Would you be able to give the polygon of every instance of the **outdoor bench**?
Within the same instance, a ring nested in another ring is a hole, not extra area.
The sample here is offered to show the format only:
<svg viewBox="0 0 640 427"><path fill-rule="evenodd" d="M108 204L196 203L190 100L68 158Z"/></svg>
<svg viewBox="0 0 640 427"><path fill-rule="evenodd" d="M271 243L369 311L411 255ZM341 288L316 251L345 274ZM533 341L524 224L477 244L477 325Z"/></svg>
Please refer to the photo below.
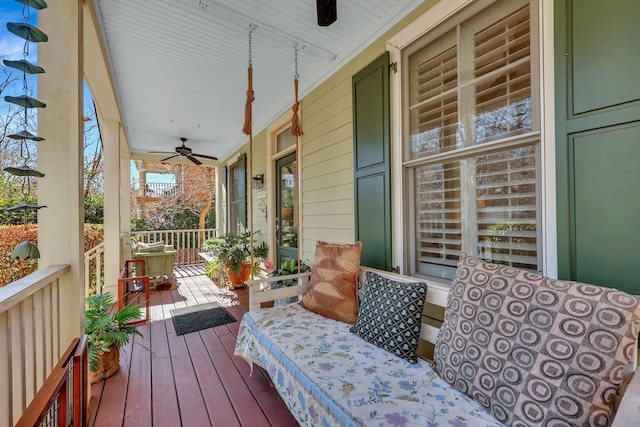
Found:
<svg viewBox="0 0 640 427"><path fill-rule="evenodd" d="M412 364L362 339L349 331L351 325L323 317L304 308L297 302L288 305L265 308L261 307L274 301L304 295L309 287L310 273L248 281L250 311L243 316L234 353L252 365L256 364L268 373L275 387L298 422L304 426L349 426L353 425L398 426L504 426L477 401L460 392L436 373L430 360L440 327L451 286L428 281L428 290L422 318L418 363ZM633 351L633 359L625 369L625 379L614 404L613 427L640 426L640 375L633 375L637 364L637 352ZM408 283L425 282L417 278L361 267L359 277L361 287L368 271L398 282ZM271 289L269 283L294 278L296 285L290 287ZM576 424L558 422L552 425L588 425L583 421Z"/></svg>

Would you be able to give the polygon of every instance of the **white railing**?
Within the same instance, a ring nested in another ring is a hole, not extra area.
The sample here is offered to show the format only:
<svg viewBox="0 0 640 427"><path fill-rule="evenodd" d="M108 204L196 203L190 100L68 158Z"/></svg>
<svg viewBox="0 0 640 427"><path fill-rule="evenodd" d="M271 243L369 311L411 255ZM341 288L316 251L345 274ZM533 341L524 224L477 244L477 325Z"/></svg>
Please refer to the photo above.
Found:
<svg viewBox="0 0 640 427"><path fill-rule="evenodd" d="M198 254L205 240L217 236L217 229L192 229L190 230L172 230L142 231L132 232L131 235L133 240L145 243L152 243L162 241L168 245L172 245L176 251L176 255L174 265L176 267L187 265L200 264L204 262Z"/></svg>
<svg viewBox="0 0 640 427"><path fill-rule="evenodd" d="M85 252L84 257L84 266L85 278L84 282L85 288L85 296L86 296L96 293L101 293L102 287L104 284L104 258L105 246L103 242Z"/></svg>
<svg viewBox="0 0 640 427"><path fill-rule="evenodd" d="M35 272L19 280L0 288L0 426L11 426L16 423L27 406L34 397L60 359L67 343L61 343L61 329L66 326L61 324L62 313L69 308L60 303L62 299L59 278L70 270L69 264L60 266L51 266Z"/></svg>
<svg viewBox="0 0 640 427"><path fill-rule="evenodd" d="M143 196L146 197L152 198L169 197L173 197L181 195L183 191L183 187L182 182L174 183L176 184L147 182L142 185Z"/></svg>

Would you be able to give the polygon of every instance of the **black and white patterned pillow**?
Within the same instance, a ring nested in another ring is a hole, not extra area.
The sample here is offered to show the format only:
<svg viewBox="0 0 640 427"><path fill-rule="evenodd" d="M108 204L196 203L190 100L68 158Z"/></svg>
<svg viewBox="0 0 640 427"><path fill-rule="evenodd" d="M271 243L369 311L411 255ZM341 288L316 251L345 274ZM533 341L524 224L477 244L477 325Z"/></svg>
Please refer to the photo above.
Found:
<svg viewBox="0 0 640 427"><path fill-rule="evenodd" d="M443 324L436 341L434 361L435 371L448 382L486 407L500 422L513 427L569 426L576 427L603 427L609 425L613 401L623 379L622 370L632 359L640 326L640 298L617 290L576 282L557 280L512 267L486 263L463 252L460 257L457 272L450 291Z"/></svg>
<svg viewBox="0 0 640 427"><path fill-rule="evenodd" d="M421 323L421 319L427 291L427 284L422 282L414 283L397 282L372 272L367 272L362 301L359 308L357 324L349 330L367 341L392 353L412 363L417 363L416 351L418 346Z"/></svg>

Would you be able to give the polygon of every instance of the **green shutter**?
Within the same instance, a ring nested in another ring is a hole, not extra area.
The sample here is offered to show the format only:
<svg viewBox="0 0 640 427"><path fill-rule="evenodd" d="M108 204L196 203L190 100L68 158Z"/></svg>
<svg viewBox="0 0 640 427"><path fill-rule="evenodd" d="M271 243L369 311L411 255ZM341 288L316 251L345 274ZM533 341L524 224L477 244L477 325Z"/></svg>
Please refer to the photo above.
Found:
<svg viewBox="0 0 640 427"><path fill-rule="evenodd" d="M614 287L635 294L640 294L636 271L636 257L640 233L637 222L640 215L640 93L637 77L640 73L640 56L635 53L640 42L637 20L640 15L640 3L636 0L560 0L555 2L556 67L556 139L558 238L558 275L562 278Z"/></svg>
<svg viewBox="0 0 640 427"><path fill-rule="evenodd" d="M222 168L221 175L221 180L223 188L223 190L226 196L224 200L226 200L226 211L224 215L224 218L226 218L225 224L225 228L228 228L229 220L229 207L228 209L229 203L229 194L227 182L228 182L228 169L226 166Z"/></svg>
<svg viewBox="0 0 640 427"><path fill-rule="evenodd" d="M352 80L354 136L354 172L356 240L362 241L363 245L361 265L387 270L392 270L390 149L389 80L389 52L385 53L355 75Z"/></svg>
<svg viewBox="0 0 640 427"><path fill-rule="evenodd" d="M238 223L244 227L247 228L247 187L246 170L247 156L243 153L238 159L237 169L238 173L238 180L237 184L238 192Z"/></svg>

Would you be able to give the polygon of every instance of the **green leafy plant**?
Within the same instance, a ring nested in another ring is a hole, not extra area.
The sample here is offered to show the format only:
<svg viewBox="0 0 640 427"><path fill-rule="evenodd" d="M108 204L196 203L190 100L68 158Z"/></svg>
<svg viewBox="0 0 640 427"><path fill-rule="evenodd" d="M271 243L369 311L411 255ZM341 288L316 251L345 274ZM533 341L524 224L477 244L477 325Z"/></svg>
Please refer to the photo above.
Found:
<svg viewBox="0 0 640 427"><path fill-rule="evenodd" d="M91 295L85 298L87 306L85 313L85 331L88 336L88 354L90 367L92 371L98 370L102 354L108 352L112 346L122 347L128 343L132 335L142 336L136 326L132 325L127 325L127 322L140 318L141 314L141 308L136 305L125 305L119 310L110 312L111 307L115 301L114 296L110 293L99 294Z"/></svg>
<svg viewBox="0 0 640 427"><path fill-rule="evenodd" d="M285 260L281 262L279 269L278 269L273 272L273 276L284 276L294 274L303 273L311 271L311 267L308 261L304 261L300 262L300 268L298 268L298 261L292 257L290 257ZM283 286L288 287L294 285L294 279L287 279L278 282L274 282L272 285L275 289Z"/></svg>
<svg viewBox="0 0 640 427"><path fill-rule="evenodd" d="M213 253L219 263L229 268L230 271L237 274L241 271L243 265L249 262L251 257L251 246L253 242L250 231L246 231L239 234L229 233L205 241L203 245L204 249ZM254 258L264 258L259 256L268 254L268 245L264 242L254 248Z"/></svg>
<svg viewBox="0 0 640 427"><path fill-rule="evenodd" d="M222 264L217 260L210 260L205 266L205 274L210 278L217 284L220 285L224 281L226 277L226 273Z"/></svg>

